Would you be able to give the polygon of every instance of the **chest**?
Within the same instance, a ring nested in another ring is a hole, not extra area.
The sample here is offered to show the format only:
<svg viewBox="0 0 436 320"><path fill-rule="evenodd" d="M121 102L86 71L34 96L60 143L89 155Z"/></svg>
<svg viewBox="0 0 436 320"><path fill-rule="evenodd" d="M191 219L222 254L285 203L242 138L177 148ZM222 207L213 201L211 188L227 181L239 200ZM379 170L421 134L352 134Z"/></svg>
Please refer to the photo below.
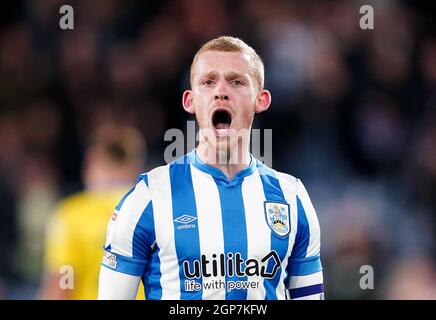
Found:
<svg viewBox="0 0 436 320"><path fill-rule="evenodd" d="M264 197L253 197L242 190L235 189L220 193L219 197L209 197L205 200L198 199L193 206L187 202L172 206L172 211L167 223L157 223L165 229L156 230L157 242L160 250L159 254L161 259L172 259L176 257L180 265L185 261L198 261L200 265L206 265L217 266L224 265L228 268L232 266L252 264L264 264L271 259L285 259L291 252L295 237L296 213L293 206L277 196L271 195L268 200Z"/></svg>

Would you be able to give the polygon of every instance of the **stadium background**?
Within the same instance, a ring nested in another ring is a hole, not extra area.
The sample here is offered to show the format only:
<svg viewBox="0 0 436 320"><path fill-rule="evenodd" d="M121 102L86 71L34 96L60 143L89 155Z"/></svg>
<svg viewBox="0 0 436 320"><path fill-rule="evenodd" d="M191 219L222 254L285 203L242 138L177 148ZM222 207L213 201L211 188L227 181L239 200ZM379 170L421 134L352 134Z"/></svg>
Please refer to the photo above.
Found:
<svg viewBox="0 0 436 320"><path fill-rule="evenodd" d="M431 6L417 5L414 1L203 1L199 0L169 1L99 0L85 1L30 0L2 2L0 15L0 299L33 299L41 277L41 262L44 225L58 200L82 187L80 176L84 145L98 124L114 121L133 125L142 131L148 143L144 171L164 162L163 152L168 143L162 138L168 128L185 129L188 118L181 106L181 94L188 85L189 66L194 53L202 43L218 35L228 34L241 37L259 51L266 65L266 86L272 93L272 107L256 119L255 128L273 128L273 167L301 178L305 183L317 211L322 229L322 254L327 299L436 299L435 233L436 229L436 42ZM372 4L375 12L375 30L359 29L359 7L364 4ZM74 30L61 30L59 9L62 4L71 4L75 11ZM359 267L370 264L374 269L374 290L362 290L359 286Z"/></svg>

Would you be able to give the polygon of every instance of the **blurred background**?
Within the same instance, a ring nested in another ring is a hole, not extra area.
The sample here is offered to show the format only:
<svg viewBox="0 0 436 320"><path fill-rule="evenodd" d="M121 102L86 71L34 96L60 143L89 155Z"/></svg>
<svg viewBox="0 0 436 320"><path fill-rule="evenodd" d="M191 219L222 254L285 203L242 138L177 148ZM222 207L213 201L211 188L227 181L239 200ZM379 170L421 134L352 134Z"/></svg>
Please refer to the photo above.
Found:
<svg viewBox="0 0 436 320"><path fill-rule="evenodd" d="M256 117L254 128L273 128L273 168L297 176L305 183L318 214L322 230L322 255L327 299L436 299L436 45L434 17L431 6L409 1L287 1L254 0L228 1L217 0L147 1L84 0L79 1L30 0L3 2L0 16L0 299L34 299L41 283L46 223L60 199L84 188L81 171L85 148L97 127L115 123L134 127L142 133L147 143L143 172L164 163L163 153L168 144L163 138L165 131L171 128L185 129L188 118L181 105L181 94L188 86L190 62L201 44L219 35L236 35L254 47L264 59L266 70L266 88L272 92L272 108ZM375 13L374 30L361 30L359 9L362 4L372 4ZM74 30L61 30L59 9L65 3L74 7ZM359 285L362 265L371 265L374 271L374 290L362 290Z"/></svg>

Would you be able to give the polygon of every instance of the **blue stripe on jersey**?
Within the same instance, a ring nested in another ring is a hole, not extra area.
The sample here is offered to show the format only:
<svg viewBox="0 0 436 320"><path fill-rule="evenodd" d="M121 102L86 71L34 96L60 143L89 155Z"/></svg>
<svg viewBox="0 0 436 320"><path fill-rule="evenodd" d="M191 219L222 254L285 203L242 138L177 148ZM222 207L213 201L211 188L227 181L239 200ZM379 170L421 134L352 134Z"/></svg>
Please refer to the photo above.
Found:
<svg viewBox="0 0 436 320"><path fill-rule="evenodd" d="M306 214L300 199L297 195L296 200L297 198L298 221L298 226L295 241L294 247L291 254L290 259L300 258L304 258L306 256L310 238L308 221L306 215Z"/></svg>
<svg viewBox="0 0 436 320"><path fill-rule="evenodd" d="M152 244L156 241L155 233L155 229L153 213L153 206L151 200L147 205L143 211L134 231L132 241L132 257L144 260L148 260ZM138 180L138 184L142 180L148 188L148 179L147 175L142 175Z"/></svg>
<svg viewBox="0 0 436 320"><path fill-rule="evenodd" d="M157 247L156 240L154 219L153 210L153 204L150 200L150 202L145 209L135 229L133 238L137 237L139 234L148 228L149 233L145 237L147 243L146 248L142 249L146 244L142 245L137 241L133 241L133 246L132 250L134 257L138 250L144 250L148 255L147 259L146 272L143 274L142 279L144 286L145 295L146 299L155 300L160 300L162 295L162 287L160 282L161 276L160 267L159 248ZM142 179L148 188L148 176L145 174L139 177L138 180ZM150 288L153 288L152 293ZM151 246L155 246L152 249Z"/></svg>
<svg viewBox="0 0 436 320"><path fill-rule="evenodd" d="M141 178L145 183L148 189L149 185L148 187L148 176L147 174L143 174L139 176L137 181L138 183Z"/></svg>
<svg viewBox="0 0 436 320"><path fill-rule="evenodd" d="M226 259L226 261L234 259L234 255L239 252L243 260L246 261L248 252L247 236L245 216L245 212L242 194L242 184L240 184L229 187L214 178L218 188L220 199L222 214L222 220L224 239L224 248ZM226 291L226 300L247 300L247 289L234 289L230 291ZM229 277L229 270L226 271L226 284L230 281L248 281L247 276L239 277L235 274ZM233 255L233 259L229 259L228 253Z"/></svg>
<svg viewBox="0 0 436 320"><path fill-rule="evenodd" d="M142 279L144 285L145 297L148 300L161 300L162 294L162 287L160 281L162 275L160 269L160 260L159 255L160 249L156 246L153 252L146 267L146 271L143 276Z"/></svg>
<svg viewBox="0 0 436 320"><path fill-rule="evenodd" d="M323 284L315 284L317 285L313 285L299 288L291 289L289 290L291 299L294 299L319 293L322 293L323 291Z"/></svg>
<svg viewBox="0 0 436 320"><path fill-rule="evenodd" d="M289 260L289 264L287 270L290 276L302 276L312 274L317 272L322 271L322 266L321 262L320 255L316 256L309 257L303 258L301 258Z"/></svg>
<svg viewBox="0 0 436 320"><path fill-rule="evenodd" d="M134 191L135 187L132 187L122 198L118 204L115 208L115 209L119 211L121 208L124 202L129 195Z"/></svg>
<svg viewBox="0 0 436 320"><path fill-rule="evenodd" d="M132 243L132 257L143 260L148 260L149 255L151 252L151 245L156 241L155 235L154 220L153 215L152 202L150 201L144 210L136 226L133 234Z"/></svg>
<svg viewBox="0 0 436 320"><path fill-rule="evenodd" d="M262 183L266 201L272 201L284 203L287 203L285 199L279 182L274 173L271 169L259 162L259 171ZM289 234L285 237L281 237L275 234L276 233L271 229L271 250L275 250L279 256L282 263L287 253L288 248ZM266 293L265 300L277 300L276 289L280 280L282 268L281 265L273 279L264 279L264 285ZM267 267L268 272L272 270L274 261L270 260Z"/></svg>
<svg viewBox="0 0 436 320"><path fill-rule="evenodd" d="M134 276L141 276L145 269L146 263L147 262L142 260L123 256L115 254L111 254L111 255L116 256L116 261L114 266L109 265L103 262L102 263L101 265L111 270L115 270L115 271L127 274Z"/></svg>
<svg viewBox="0 0 436 320"><path fill-rule="evenodd" d="M203 290L190 292L185 291L185 280L190 280L202 284L202 278L196 279L186 279L184 272L183 262L188 260L190 269L193 270L194 265L193 260L201 260L201 255L199 239L197 213L195 196L192 182L191 169L188 160L185 155L185 164L173 163L170 166L170 178L172 198L173 222L174 226L174 235L176 252L179 265L180 289L181 294L180 299L201 299ZM186 223L173 221L186 215L185 219L196 219ZM184 228L177 229L190 224L196 226L188 229Z"/></svg>
<svg viewBox="0 0 436 320"><path fill-rule="evenodd" d="M303 205L299 197L296 195L297 209L297 216L298 214L297 223L298 225L294 245L291 254L288 259L288 265L286 269L286 275L285 282L289 282L289 276L300 276L312 274L322 270L321 263L319 256L305 258L306 256L310 238L308 222Z"/></svg>

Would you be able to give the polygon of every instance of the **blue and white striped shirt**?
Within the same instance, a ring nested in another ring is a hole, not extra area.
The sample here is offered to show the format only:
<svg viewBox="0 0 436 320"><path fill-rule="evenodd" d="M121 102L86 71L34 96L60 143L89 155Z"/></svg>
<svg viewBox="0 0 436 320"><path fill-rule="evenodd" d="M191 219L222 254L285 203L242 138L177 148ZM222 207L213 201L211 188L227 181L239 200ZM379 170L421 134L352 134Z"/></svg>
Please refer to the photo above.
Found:
<svg viewBox="0 0 436 320"><path fill-rule="evenodd" d="M301 181L291 176L271 169L251 156L251 164L230 180L218 169L202 162L193 151L180 159L165 166L159 167L139 176L137 183L120 201L108 226L103 266L122 273L142 277L147 299L216 299L239 300L252 299L271 300L297 298L323 298L323 280L320 256L320 230L318 220L310 199Z"/></svg>

